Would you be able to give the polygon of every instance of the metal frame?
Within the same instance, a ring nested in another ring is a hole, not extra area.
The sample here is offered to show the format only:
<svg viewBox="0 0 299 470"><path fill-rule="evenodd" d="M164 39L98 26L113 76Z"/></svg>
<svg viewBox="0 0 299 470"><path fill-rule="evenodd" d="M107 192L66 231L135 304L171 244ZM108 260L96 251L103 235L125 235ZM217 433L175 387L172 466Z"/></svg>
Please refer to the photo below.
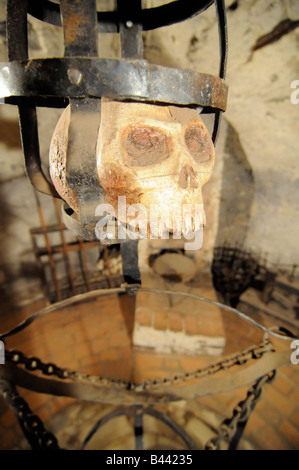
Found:
<svg viewBox="0 0 299 470"><path fill-rule="evenodd" d="M264 338L263 342L198 370L187 372L183 375L148 381L139 384L100 377L94 377L59 367L51 363L43 363L39 358L26 356L19 351L6 351L7 364L0 366L0 389L12 407L17 417L21 417L21 423L29 433L34 445L43 448L57 447L57 439L45 430L39 418L31 412L26 403L15 391L16 386L40 393L50 394L54 396L66 396L89 402L100 403L107 403L135 408L137 414L148 412L148 406L160 403L168 403L182 399L191 400L208 395L231 391L252 383L257 382L248 392L246 399L238 404L234 410L232 418L223 422L226 426L225 431L221 425L219 434L206 448L215 448L222 439L231 441L231 447L236 448L247 420L253 408L252 403L257 401L261 395L261 385L271 382L274 377L273 371L290 363L289 349L277 353L268 338ZM40 318L66 306L101 295L128 292L125 287L99 290L75 296L48 307L29 317L11 330L0 334L1 340L18 333ZM191 297L220 306L224 309L234 313L252 323L253 320L235 309L211 300L181 292L162 291L140 287L134 291L146 291ZM260 324L254 323L261 329L274 336L287 340L294 339L267 329ZM135 423L138 446L142 444L140 439L143 424L139 418ZM33 372L37 372L55 378L43 378ZM172 424L164 416L162 420L173 428ZM227 373L232 367L235 371L233 377ZM155 411L149 413L161 419ZM225 372L219 378L217 372ZM96 431L97 425L93 428L92 433Z"/></svg>
<svg viewBox="0 0 299 470"><path fill-rule="evenodd" d="M214 0L178 0L155 8L145 9L141 9L138 13L138 19L144 31L150 30L184 21L202 12L212 5ZM62 26L59 5L47 0L41 1L33 0L29 0L28 5L28 13L40 20L58 26ZM97 25L99 33L115 33L119 32L119 21L120 17L119 12L112 11L110 12L97 12ZM130 0L130 2L126 2L126 8L125 10L127 18L132 21L136 20L136 0Z"/></svg>
<svg viewBox="0 0 299 470"><path fill-rule="evenodd" d="M93 137L84 144L84 166L77 152L72 150L72 142L69 137L66 176L67 182L77 197L79 210L77 220L75 215L63 215L67 226L77 227L76 233L90 240L94 239L94 228L97 221L94 216L96 206L105 200L104 190L99 186L94 155L99 124L100 98L105 97L121 100L129 100L203 108L203 112L215 114L212 141L216 143L222 113L226 107L228 88L225 81L227 54L227 32L224 0L202 0L198 2L191 0L180 0L153 9L142 9L140 0L117 0L117 10L113 12L96 12L96 0L77 2L70 0L61 0L59 6L47 0L40 1L28 0L7 0L7 43L9 63L0 63L0 98L3 102L18 105L26 172L32 183L38 191L59 198L56 190L42 170L40 158L36 106L64 107L69 101L71 108L70 134L75 136L79 130L75 117L79 113L93 113ZM220 58L219 77L188 70L181 70L148 64L142 57L142 31L175 23L194 16L207 8L215 2L219 28L220 48ZM63 58L28 60L27 17L28 13L42 20L63 25L65 53ZM123 60L98 59L97 31L111 31L111 24L120 35Z"/></svg>
<svg viewBox="0 0 299 470"><path fill-rule="evenodd" d="M135 59L126 60L87 58L78 57L74 58L35 59L20 62L0 63L0 98L24 96L32 98L44 97L46 106L54 98L79 98L88 97L99 98L103 96L123 100L131 100L188 106L210 107L222 111L226 110L227 91L228 87L223 79L209 74L200 73L190 70L182 70L149 64L145 60Z"/></svg>
<svg viewBox="0 0 299 470"><path fill-rule="evenodd" d="M69 101L73 113L85 111L99 114L100 97L104 96L121 100L132 100L186 106L203 107L205 112L215 112L215 120L212 140L216 142L222 112L226 109L227 90L225 80L227 49L227 37L224 0L179 0L163 6L146 10L141 8L141 0L117 0L117 10L113 12L96 12L96 0L77 2L70 0L60 0L60 6L47 0L7 0L7 43L9 63L0 63L0 98L2 102L17 105L19 109L20 127L27 174L36 189L46 194L60 198L55 189L43 172L40 160L36 106L65 107ZM218 20L220 43L220 64L219 77L187 70L180 70L148 64L142 58L142 32L186 20L204 11L215 2ZM103 384L99 386L58 382L34 376L12 365L6 365L0 372L3 381L19 385L25 381L30 389L55 395L74 396L80 392L80 399L105 402L108 392L112 400L121 400L130 404L172 401L179 398L171 391L152 393L124 388L120 397L116 383ZM67 182L74 190L79 202L79 225L88 235L94 226L94 205L103 194L98 184L94 159L86 158L86 173L82 176L81 165L74 151L68 152ZM65 51L64 58L33 60L28 58L27 13L41 20L63 26ZM122 253L125 279L130 286L109 291L135 293L134 286L140 283L137 259L137 243L125 244ZM119 32L121 37L122 60L97 59L97 32ZM87 142L87 154L91 157L95 142ZM49 370L56 369L51 365L46 365L45 374L49 376ZM95 123L94 132L95 137L99 123ZM214 390L212 380L210 389L210 393ZM63 237L62 242L68 264ZM16 395L12 403L19 400ZM75 123L70 123L75 131Z"/></svg>
<svg viewBox="0 0 299 470"><path fill-rule="evenodd" d="M85 447L97 431L104 425L112 419L122 416L133 416L134 420L135 450L144 450L143 437L143 415L149 415L164 423L182 439L190 450L197 450L197 447L195 443L188 433L168 416L152 408L144 408L143 406L135 405L137 406L127 407L122 409L118 409L111 412L104 416L99 420L96 423L92 428L82 443L80 450L85 450Z"/></svg>

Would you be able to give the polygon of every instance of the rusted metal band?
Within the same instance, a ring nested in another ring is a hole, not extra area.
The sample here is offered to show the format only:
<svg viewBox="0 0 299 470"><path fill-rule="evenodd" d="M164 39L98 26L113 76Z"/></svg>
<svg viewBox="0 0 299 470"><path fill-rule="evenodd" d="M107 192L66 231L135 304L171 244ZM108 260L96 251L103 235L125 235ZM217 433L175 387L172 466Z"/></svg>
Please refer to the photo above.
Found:
<svg viewBox="0 0 299 470"><path fill-rule="evenodd" d="M174 393L182 399L195 399L199 397L226 392L229 392L242 387L248 386L266 374L283 366L291 364L290 359L290 350L283 350L285 351L273 352L266 352L260 359L255 359L250 364L245 366L237 365L233 368L231 372L225 376L219 377L217 375L204 378L196 383L194 380L193 383L183 383L176 389L172 386L166 387L163 389L165 394L170 393ZM162 390L159 387L151 392L160 394Z"/></svg>
<svg viewBox="0 0 299 470"><path fill-rule="evenodd" d="M140 14L139 21L141 22L143 30L149 30L166 26L186 20L195 16L205 10L213 4L213 0L196 0L177 0L157 7L142 9ZM42 21L44 21L54 25L61 26L61 18L59 5L47 0L41 0L37 2L34 0L29 0L28 13ZM118 33L118 16L117 11L102 11L97 13L98 28L98 32L103 33ZM128 14L127 20L135 21L136 14L134 11L132 16L129 2L126 1Z"/></svg>
<svg viewBox="0 0 299 470"><path fill-rule="evenodd" d="M96 98L105 97L122 100L132 100L209 107L224 111L226 108L228 88L226 82L219 77L190 70L182 70L149 64L143 60L124 60L89 58L68 58L35 59L24 61L15 61L8 63L0 63L0 99L14 96L68 98L94 97Z"/></svg>
<svg viewBox="0 0 299 470"><path fill-rule="evenodd" d="M290 352L288 350L280 352L272 352L266 353L259 359L255 359L251 365L245 367L240 365L236 366L234 373L230 373L220 378L216 376L201 379L182 383L177 386L173 385L169 387L158 387L154 389L141 391L118 389L100 384L93 384L80 382L62 382L57 380L45 379L32 374L15 366L9 365L4 365L0 366L0 376L13 384L32 391L59 396L70 397L86 401L124 405L135 404L145 404L166 403L183 399L192 400L201 396L211 395L224 392L228 392L248 385L254 382L267 373L277 369L282 366L290 364Z"/></svg>
<svg viewBox="0 0 299 470"><path fill-rule="evenodd" d="M68 0L60 0L60 9L63 25L65 52L64 56L76 56L93 57L98 55L97 46L97 23L96 0L89 0L89 2Z"/></svg>
<svg viewBox="0 0 299 470"><path fill-rule="evenodd" d="M165 397L165 395L151 397L151 393L145 392L137 393L133 391L115 388L107 386L87 383L69 382L42 378L12 365L7 364L0 367L0 379L2 378L17 386L40 393L50 394L54 396L60 396L69 397L85 401L92 402L123 405L128 405L158 403L163 403L173 401L178 398Z"/></svg>
<svg viewBox="0 0 299 470"><path fill-rule="evenodd" d="M47 179L42 169L40 158L40 153L38 135L37 114L33 103L17 103L19 106L19 121L22 140L22 144L25 160L26 173L34 187L39 191L57 198L60 198L53 185ZM10 61L19 61L28 59L27 15L27 1L9 0L7 3L7 19L6 23L7 43L7 47L8 57Z"/></svg>

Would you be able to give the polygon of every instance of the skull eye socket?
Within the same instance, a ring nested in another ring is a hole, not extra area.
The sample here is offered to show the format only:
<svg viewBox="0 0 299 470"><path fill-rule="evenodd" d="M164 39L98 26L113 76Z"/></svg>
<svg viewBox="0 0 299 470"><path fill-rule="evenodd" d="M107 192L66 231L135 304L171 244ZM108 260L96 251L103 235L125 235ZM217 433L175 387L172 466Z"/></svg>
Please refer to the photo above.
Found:
<svg viewBox="0 0 299 470"><path fill-rule="evenodd" d="M126 134L124 145L127 154L126 157L127 163L131 166L137 166L141 167L159 163L160 162L169 156L167 137L160 129L148 126L132 126Z"/></svg>
<svg viewBox="0 0 299 470"><path fill-rule="evenodd" d="M202 163L210 161L212 157L213 153L213 145L211 140L205 128L198 124L191 124L185 132L185 142L188 149L190 153L193 157L198 163Z"/></svg>

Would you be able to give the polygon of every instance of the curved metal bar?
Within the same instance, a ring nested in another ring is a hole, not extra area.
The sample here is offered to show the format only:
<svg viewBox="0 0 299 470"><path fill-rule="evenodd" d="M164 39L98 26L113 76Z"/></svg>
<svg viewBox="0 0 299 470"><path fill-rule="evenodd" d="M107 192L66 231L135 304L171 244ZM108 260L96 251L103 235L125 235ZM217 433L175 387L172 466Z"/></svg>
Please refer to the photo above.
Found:
<svg viewBox="0 0 299 470"><path fill-rule="evenodd" d="M65 307L78 303L87 299L96 297L102 294L126 293L126 288L111 288L109 289L100 289L96 291L91 291L68 298L47 307L32 315L15 327L9 331L4 333L0 335L0 339L14 335L21 331L27 327L38 319L42 317Z"/></svg>
<svg viewBox="0 0 299 470"><path fill-rule="evenodd" d="M148 409L144 409L144 414L147 414L154 417L159 420L163 422L179 435L180 437L186 444L190 450L198 450L196 444L187 432L170 418L166 415L164 415L158 411L154 409L146 408Z"/></svg>
<svg viewBox="0 0 299 470"><path fill-rule="evenodd" d="M228 45L227 26L225 6L224 0L215 0L216 10L218 22L219 42L220 55L219 76L220 78L225 79L226 75L227 57ZM215 115L214 125L212 135L212 140L215 146L218 137L222 116L222 110L216 110Z"/></svg>
<svg viewBox="0 0 299 470"><path fill-rule="evenodd" d="M34 59L27 61L17 61L6 63L0 63L0 97L19 96L70 97L68 98L95 97L99 98L103 96L121 100L132 100L145 101L183 105L194 105L225 110L228 87L226 83L219 77L190 70L182 70L150 64L143 60L125 60L90 58L69 58Z"/></svg>
<svg viewBox="0 0 299 470"><path fill-rule="evenodd" d="M219 38L220 54L220 58L219 77L225 80L226 76L227 56L228 46L227 23L226 18L225 5L224 0L215 0L216 9L218 20Z"/></svg>
<svg viewBox="0 0 299 470"><path fill-rule="evenodd" d="M57 192L53 184L48 181L42 169L40 156L36 108L33 106L19 106L19 120L25 164L26 173L33 186L39 191L50 196L61 199L60 195Z"/></svg>
<svg viewBox="0 0 299 470"><path fill-rule="evenodd" d="M178 0L155 8L145 9L141 10L140 16L138 18L138 22L141 24L144 31L166 26L184 21L195 16L204 11L211 6L214 0ZM40 20L57 26L61 26L61 19L59 5L47 0L29 0L28 13ZM118 32L118 15L116 11L98 12L97 16L98 20L98 31L101 33ZM135 18L127 18L134 22Z"/></svg>
<svg viewBox="0 0 299 470"><path fill-rule="evenodd" d="M160 421L161 421L174 431L186 444L190 450L197 450L197 446L193 440L185 430L166 415L154 409L146 408L142 408L141 415L149 415ZM126 416L134 416L136 413L136 407L134 406L122 409L114 410L103 417L99 420L97 422L90 431L84 440L81 446L80 450L84 450L89 441L98 430L102 426L112 419L125 415Z"/></svg>
<svg viewBox="0 0 299 470"><path fill-rule="evenodd" d="M41 167L39 142L38 135L38 128L36 110L35 106L27 102L18 103L19 113L19 120L26 171L29 178L34 187L41 192L57 198L60 198L55 188L47 179ZM27 1L9 0L7 3L7 41L8 57L10 61L19 61L28 59L27 11Z"/></svg>
<svg viewBox="0 0 299 470"><path fill-rule="evenodd" d="M291 364L289 349L279 352L267 351L258 359L253 359L250 365L235 364L234 374L226 374L219 376L210 374L194 380L181 383L162 383L153 388L139 390L133 387L118 388L113 384L102 381L97 382L82 380L67 382L59 380L47 379L29 372L11 364L0 365L0 379L3 378L16 385L29 390L52 395L69 397L91 402L104 403L116 405L148 405L160 403L168 403L183 400L193 400L203 396L232 391L251 384L264 375L280 367Z"/></svg>
<svg viewBox="0 0 299 470"><path fill-rule="evenodd" d="M30 316L15 327L8 331L0 334L0 340L18 333L38 319L51 313L70 305L96 297L100 295L127 293L127 289L123 286L118 288L100 289L83 293L66 299L51 305ZM141 287L136 287L136 292L149 292L161 294L184 296L208 303L217 306L224 310L232 313L268 334L287 341L292 341L297 338L294 336L289 336L280 334L265 327L247 315L241 312L237 309L201 296L196 295L184 292L180 292ZM132 294L134 288L128 286Z"/></svg>
<svg viewBox="0 0 299 470"><path fill-rule="evenodd" d="M88 443L93 436L98 430L101 427L112 419L116 418L120 416L130 416L134 415L134 407L128 407L130 408L120 409L114 410L106 415L96 422L96 423L89 432L85 438L81 446L80 450L85 450L85 448Z"/></svg>

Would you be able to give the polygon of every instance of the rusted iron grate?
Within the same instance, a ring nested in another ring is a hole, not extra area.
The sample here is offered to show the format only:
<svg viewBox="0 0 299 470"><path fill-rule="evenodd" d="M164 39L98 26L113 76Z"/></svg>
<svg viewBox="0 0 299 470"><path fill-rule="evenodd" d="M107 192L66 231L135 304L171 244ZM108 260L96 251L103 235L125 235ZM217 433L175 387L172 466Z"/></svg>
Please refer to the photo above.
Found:
<svg viewBox="0 0 299 470"><path fill-rule="evenodd" d="M45 289L45 294L51 302L56 302L77 294L101 288L113 287L118 283L111 272L109 251L107 247L101 246L99 242L93 241L86 241L78 237L68 230L62 222L60 212L60 205L56 199L52 199L55 206L56 218L55 223L47 223L42 208L39 198L35 191L37 205L41 226L30 229L32 244L37 264L40 270ZM102 260L101 266L100 268L98 263Z"/></svg>

